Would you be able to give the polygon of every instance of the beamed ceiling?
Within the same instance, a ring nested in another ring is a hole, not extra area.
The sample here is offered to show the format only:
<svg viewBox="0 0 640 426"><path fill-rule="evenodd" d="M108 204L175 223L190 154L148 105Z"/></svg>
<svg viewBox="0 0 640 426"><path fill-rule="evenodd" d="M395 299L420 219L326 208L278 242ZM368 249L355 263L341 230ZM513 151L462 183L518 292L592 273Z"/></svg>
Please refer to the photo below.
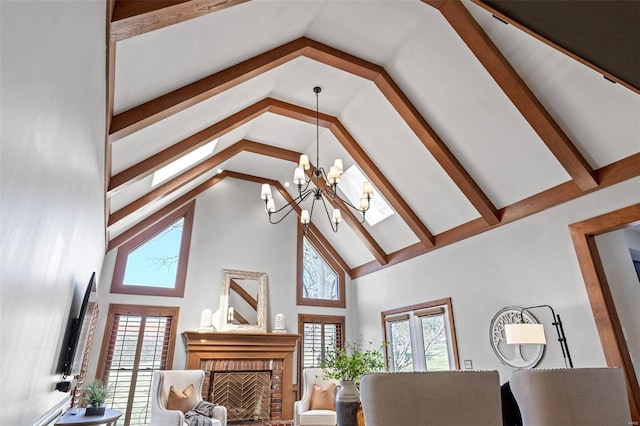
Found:
<svg viewBox="0 0 640 426"><path fill-rule="evenodd" d="M230 178L248 181L255 187L256 209L264 209L259 196L261 183L272 183L278 206L295 197L295 187L285 188L301 152L315 161L315 86L320 86L320 165L327 167L333 158L342 158L346 168L356 163L397 214L372 227L347 214L338 234L332 234L324 217L315 214L312 232L331 249L353 279L639 175L640 171L639 23L640 2L568 2L554 9L545 1L300 1L254 0L134 1L118 0L108 3L112 12L108 58L107 210L109 250L117 246L213 186ZM217 138L218 145L212 155L153 189L150 183L154 171Z"/></svg>

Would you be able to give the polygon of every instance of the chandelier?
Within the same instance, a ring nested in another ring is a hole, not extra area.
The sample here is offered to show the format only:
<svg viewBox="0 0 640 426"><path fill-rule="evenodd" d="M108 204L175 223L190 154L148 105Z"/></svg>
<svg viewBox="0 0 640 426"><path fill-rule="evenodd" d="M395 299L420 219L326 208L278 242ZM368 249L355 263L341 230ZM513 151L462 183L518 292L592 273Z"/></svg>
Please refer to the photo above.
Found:
<svg viewBox="0 0 640 426"><path fill-rule="evenodd" d="M340 181L343 170L342 159L336 159L334 165L330 167L328 174L323 167L313 166L309 179L304 172L312 167L306 154L301 154L298 166L295 168L293 181L298 187L298 196L282 207L277 210L273 199L270 185L266 183L262 185L261 196L265 203L265 208L271 224L278 224L287 216L309 198L312 199L310 209L302 209L300 215L300 221L304 226L305 234L310 224L316 202L321 203L333 231L337 233L339 224L342 220L342 210L345 205L362 215L362 219L355 219L361 223L364 223L366 213L369 209L371 199L373 195L373 187L370 182L364 182L362 194L358 208L338 195L337 186ZM316 165L320 163L319 152L319 104L318 100L321 87L314 87L313 91L316 96ZM327 199L333 201L336 206L330 215Z"/></svg>

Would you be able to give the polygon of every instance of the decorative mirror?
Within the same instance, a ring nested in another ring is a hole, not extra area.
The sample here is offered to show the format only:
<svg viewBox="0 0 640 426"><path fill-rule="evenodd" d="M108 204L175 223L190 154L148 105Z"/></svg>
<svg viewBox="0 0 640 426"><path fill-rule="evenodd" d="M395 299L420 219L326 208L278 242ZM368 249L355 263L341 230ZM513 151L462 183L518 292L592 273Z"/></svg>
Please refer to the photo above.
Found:
<svg viewBox="0 0 640 426"><path fill-rule="evenodd" d="M220 317L218 331L267 332L267 291L268 281L266 273L246 271L223 269L223 275L222 292L220 300Z"/></svg>

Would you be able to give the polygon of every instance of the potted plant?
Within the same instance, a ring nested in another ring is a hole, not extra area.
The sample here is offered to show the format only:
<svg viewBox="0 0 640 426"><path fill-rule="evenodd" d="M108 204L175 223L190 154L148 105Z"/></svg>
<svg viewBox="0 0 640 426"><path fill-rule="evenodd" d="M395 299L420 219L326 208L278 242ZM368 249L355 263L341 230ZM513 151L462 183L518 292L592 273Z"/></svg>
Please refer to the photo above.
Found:
<svg viewBox="0 0 640 426"><path fill-rule="evenodd" d="M105 408L104 403L108 395L108 390L106 384L97 378L91 385L85 387L83 400L86 405L86 409L85 416L101 416L105 414Z"/></svg>
<svg viewBox="0 0 640 426"><path fill-rule="evenodd" d="M327 353L321 365L326 378L340 380L340 384L336 396L336 412L339 426L357 426L357 413L360 406L360 396L356 383L365 374L384 370L384 358L381 351L382 347L378 350L368 349L363 351L361 342L347 343L346 348L339 348L334 352Z"/></svg>

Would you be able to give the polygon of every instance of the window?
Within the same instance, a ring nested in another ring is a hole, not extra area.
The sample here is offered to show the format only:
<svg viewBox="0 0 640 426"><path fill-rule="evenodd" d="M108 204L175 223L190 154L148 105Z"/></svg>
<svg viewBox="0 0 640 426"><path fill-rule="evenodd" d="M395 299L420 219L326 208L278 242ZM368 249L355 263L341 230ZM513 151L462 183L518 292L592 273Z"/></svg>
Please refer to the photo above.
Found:
<svg viewBox="0 0 640 426"><path fill-rule="evenodd" d="M368 180L361 170L354 164L350 167L342 174L340 183L337 185L353 206L360 206L360 199L362 196L363 183ZM364 218L371 227L394 214L393 210L379 193L370 200L370 207Z"/></svg>
<svg viewBox="0 0 640 426"><path fill-rule="evenodd" d="M163 219L121 246L118 250L111 289L111 293L120 293L165 296L183 297L186 275L195 202L191 202Z"/></svg>
<svg viewBox="0 0 640 426"><path fill-rule="evenodd" d="M345 308L345 275L344 271L325 247L311 231L304 235L303 226L299 224L298 230L298 262L297 305L304 305L335 307Z"/></svg>
<svg viewBox="0 0 640 426"><path fill-rule="evenodd" d="M344 348L344 338L345 320L344 316L308 315L298 314L298 332L302 337L299 363L300 369L310 367L320 367L327 353L333 352L338 348Z"/></svg>
<svg viewBox="0 0 640 426"><path fill-rule="evenodd" d="M97 375L106 383L109 390L107 405L127 414L118 421L118 425L133 426L150 424L151 383L153 371L171 368L174 348L179 307L158 307L131 305L111 305L108 313L107 328L104 338Z"/></svg>
<svg viewBox="0 0 640 426"><path fill-rule="evenodd" d="M390 371L431 371L459 369L459 363L457 353L457 346L450 298L439 300L383 312L382 317L387 348L387 364Z"/></svg>

